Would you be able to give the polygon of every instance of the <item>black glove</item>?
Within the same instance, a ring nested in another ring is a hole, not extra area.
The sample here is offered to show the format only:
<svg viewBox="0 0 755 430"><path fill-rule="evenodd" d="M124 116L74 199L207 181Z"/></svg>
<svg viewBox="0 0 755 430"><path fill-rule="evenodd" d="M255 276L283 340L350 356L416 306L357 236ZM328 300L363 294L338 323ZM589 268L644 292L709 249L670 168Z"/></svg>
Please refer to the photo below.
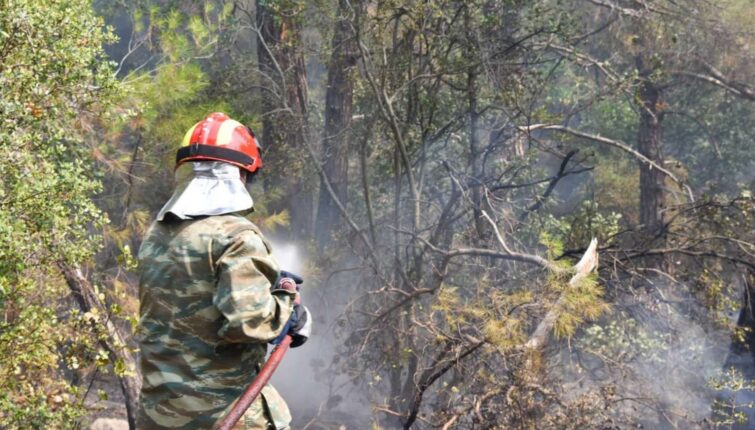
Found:
<svg viewBox="0 0 755 430"><path fill-rule="evenodd" d="M270 342L276 345L280 343L287 334L292 335L292 340L291 347L294 348L303 345L307 340L311 332L311 318L307 308L301 304L301 297L298 292L303 281L302 277L287 271L280 271L277 279L272 291L281 290L296 294L292 315L281 333L277 338Z"/></svg>
<svg viewBox="0 0 755 430"><path fill-rule="evenodd" d="M288 332L292 337L291 347L295 348L304 344L308 339L311 333L311 328L312 324L308 309L304 306L297 303L294 307L294 311L291 320L292 324Z"/></svg>
<svg viewBox="0 0 755 430"><path fill-rule="evenodd" d="M286 335L291 335L292 338L291 347L295 348L304 344L308 339L311 333L311 317L307 308L299 303L294 305L293 311L286 325L278 337L269 342L274 345L280 344Z"/></svg>

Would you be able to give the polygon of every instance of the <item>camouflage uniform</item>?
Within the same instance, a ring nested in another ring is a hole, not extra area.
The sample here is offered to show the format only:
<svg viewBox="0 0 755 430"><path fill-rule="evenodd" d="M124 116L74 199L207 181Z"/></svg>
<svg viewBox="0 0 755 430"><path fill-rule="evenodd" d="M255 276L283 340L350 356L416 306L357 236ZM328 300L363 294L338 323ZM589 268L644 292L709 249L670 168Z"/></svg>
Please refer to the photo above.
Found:
<svg viewBox="0 0 755 430"><path fill-rule="evenodd" d="M267 342L279 334L292 312L293 300L292 294L284 291L269 292L280 270L271 254L270 246L251 222L238 215L207 216L196 220L155 222L147 234L139 252L141 272L140 283L140 332L141 368L143 381L138 429L210 429L229 409L256 375L265 358ZM272 386L267 386L236 428L243 429L286 429L291 419L288 408Z"/></svg>

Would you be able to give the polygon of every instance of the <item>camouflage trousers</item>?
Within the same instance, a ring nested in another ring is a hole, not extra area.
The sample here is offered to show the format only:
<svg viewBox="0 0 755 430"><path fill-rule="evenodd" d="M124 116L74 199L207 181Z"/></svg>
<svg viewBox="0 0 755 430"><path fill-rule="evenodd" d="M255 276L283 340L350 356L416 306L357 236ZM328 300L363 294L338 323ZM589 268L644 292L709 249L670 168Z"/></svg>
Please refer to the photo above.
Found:
<svg viewBox="0 0 755 430"><path fill-rule="evenodd" d="M278 393L271 385L267 385L262 391L261 395L253 402L238 423L234 426L233 430L290 430L291 415L286 404Z"/></svg>

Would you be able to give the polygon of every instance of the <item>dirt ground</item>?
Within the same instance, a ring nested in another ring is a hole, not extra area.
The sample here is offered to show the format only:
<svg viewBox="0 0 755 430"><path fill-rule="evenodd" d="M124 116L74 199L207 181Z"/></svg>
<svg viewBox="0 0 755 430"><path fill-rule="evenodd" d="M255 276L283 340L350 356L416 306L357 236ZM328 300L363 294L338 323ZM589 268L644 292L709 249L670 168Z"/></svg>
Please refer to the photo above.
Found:
<svg viewBox="0 0 755 430"><path fill-rule="evenodd" d="M83 427L91 430L128 430L128 425L124 399L120 386L116 378L111 374L106 374L98 373L93 382L86 399L85 403L91 411L88 426ZM103 395L104 399L99 396Z"/></svg>

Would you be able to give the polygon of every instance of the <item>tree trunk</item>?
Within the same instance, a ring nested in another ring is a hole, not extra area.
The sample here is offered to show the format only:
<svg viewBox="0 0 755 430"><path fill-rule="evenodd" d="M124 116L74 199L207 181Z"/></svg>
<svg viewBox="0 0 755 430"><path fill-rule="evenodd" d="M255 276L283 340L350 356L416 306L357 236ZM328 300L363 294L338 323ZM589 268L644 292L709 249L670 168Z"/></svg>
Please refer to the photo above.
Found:
<svg viewBox="0 0 755 430"><path fill-rule="evenodd" d="M352 113L353 89L352 71L355 65L357 49L354 45L354 39L348 19L349 7L347 0L339 0L338 18L332 41L332 51L328 66L328 83L326 92L325 123L323 144L324 164L323 168L339 200L345 203L347 199L348 169L348 160L350 135L350 124ZM340 224L340 217L338 209L329 193L325 192L323 183L321 183L315 235L320 249L325 248L331 241Z"/></svg>
<svg viewBox="0 0 755 430"><path fill-rule="evenodd" d="M122 362L126 370L124 374L118 377L125 400L128 422L130 430L135 430L139 404L139 397L141 385L136 369L136 361L129 351L124 337L119 331L111 319L107 318L108 312L105 306L99 299L92 285L83 274L80 268L60 262L60 268L69 287L82 312L89 312L95 309L102 318L100 322L103 326L107 334L106 338L99 342L108 353L113 363Z"/></svg>
<svg viewBox="0 0 755 430"><path fill-rule="evenodd" d="M725 361L724 370L729 368L734 367L741 371L747 380L755 379L755 273L748 271L744 276L744 284L741 309L736 326L744 331L743 335L739 338L734 338L731 343L728 356Z"/></svg>
<svg viewBox="0 0 755 430"><path fill-rule="evenodd" d="M485 192L483 172L484 168L483 163L483 153L481 146L479 128L478 98L477 83L478 76L476 71L470 70L467 77L467 87L469 126L469 134L470 156L469 164L471 168L471 176L475 182L472 187L473 214L477 236L477 244L484 243L489 231L488 225L482 215Z"/></svg>
<svg viewBox="0 0 755 430"><path fill-rule="evenodd" d="M639 55L636 60L641 81L639 89L640 111L640 120L638 130L638 152L645 156L660 166L664 165L662 150L662 124L663 114L660 109L661 99L661 89L651 80L654 69L646 67L643 56ZM658 234L663 225L663 212L665 208L665 196L663 191L664 179L663 173L642 162L638 162L640 173L640 222L646 232L653 235Z"/></svg>
<svg viewBox="0 0 755 430"><path fill-rule="evenodd" d="M464 23L466 31L469 37L467 50L469 68L467 70L467 85L466 89L468 116L469 157L468 164L471 169L471 176L474 183L472 187L472 197L474 222L477 235L476 241L478 245L484 242L489 230L487 223L482 216L485 191L483 173L483 151L480 139L479 121L480 117L478 104L479 90L479 71L477 70L475 54L479 52L478 41L473 37L475 30L472 26L469 8L465 8Z"/></svg>
<svg viewBox="0 0 755 430"><path fill-rule="evenodd" d="M314 211L313 188L308 181L302 179L304 175L291 175L292 169L302 169L307 165L303 143L308 137L308 89L305 62L300 50L302 10L294 10L295 5L276 11L266 6L266 1L256 0L256 21L260 32L257 43L259 70L266 77L262 79L262 85L274 87L270 82L275 82L276 90L264 92L262 99L265 113L261 143L266 154L265 165L265 177L268 184L282 184L286 195L280 202L270 202L270 207L273 211L288 210L291 217L290 229L293 237L309 236Z"/></svg>
<svg viewBox="0 0 755 430"><path fill-rule="evenodd" d="M739 372L745 382L755 380L755 272L748 269L744 275L742 303L736 327L743 331L732 336L730 347L722 368L723 373L733 369ZM729 391L723 390L716 393L715 398L719 403L714 402L712 406L714 419L723 420L730 419L732 412L743 414L746 422L736 422L728 428L735 430L751 429L751 424L755 419L755 411L750 404L754 393L752 389L742 388L744 389ZM729 405L732 401L731 395L736 406L732 409Z"/></svg>

